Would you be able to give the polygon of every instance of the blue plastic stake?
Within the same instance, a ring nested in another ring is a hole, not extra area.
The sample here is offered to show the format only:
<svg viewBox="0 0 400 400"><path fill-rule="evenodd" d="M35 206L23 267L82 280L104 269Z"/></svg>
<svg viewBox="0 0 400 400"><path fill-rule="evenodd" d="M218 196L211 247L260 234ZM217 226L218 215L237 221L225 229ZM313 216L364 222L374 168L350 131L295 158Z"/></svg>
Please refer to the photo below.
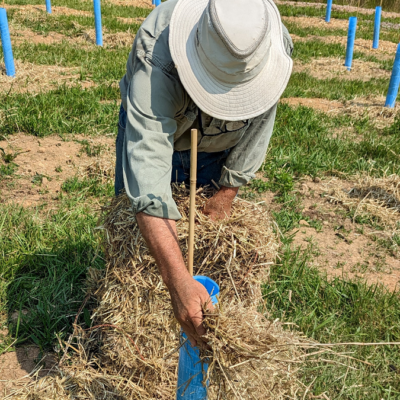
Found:
<svg viewBox="0 0 400 400"><path fill-rule="evenodd" d="M190 342L186 341L180 348L178 370L178 378L176 400L203 400L207 399L207 389L203 384L203 378L207 371L208 367L207 363L202 363L199 356L199 349L191 347ZM217 296L219 293L219 286L210 278L203 276L194 276L193 278L204 286L210 295L213 304L217 304ZM185 334L182 334L181 340L183 341L187 338Z"/></svg>
<svg viewBox="0 0 400 400"><path fill-rule="evenodd" d="M51 14L52 13L51 4L51 0L46 0L46 9L47 13Z"/></svg>
<svg viewBox="0 0 400 400"><path fill-rule="evenodd" d="M99 46L103 46L102 26L101 15L101 5L100 0L93 0L94 8L95 22L96 40L96 44Z"/></svg>
<svg viewBox="0 0 400 400"><path fill-rule="evenodd" d="M160 5L161 4L161 0L154 0L154 3L156 7Z"/></svg>
<svg viewBox="0 0 400 400"><path fill-rule="evenodd" d="M385 105L385 107L392 108L394 108L399 88L400 82L400 43L397 48L394 64L389 85L389 89L387 95Z"/></svg>
<svg viewBox="0 0 400 400"><path fill-rule="evenodd" d="M155 5L155 0L152 0L152 5Z"/></svg>
<svg viewBox="0 0 400 400"><path fill-rule="evenodd" d="M374 49L378 49L379 43L380 30L381 18L381 7L379 6L376 7L375 17L374 28L373 39L373 43L372 48Z"/></svg>
<svg viewBox="0 0 400 400"><path fill-rule="evenodd" d="M357 17L350 17L349 20L349 25L348 36L346 54L345 65L349 71L351 70L353 57L354 47L357 23Z"/></svg>
<svg viewBox="0 0 400 400"><path fill-rule="evenodd" d="M333 0L327 0L326 16L325 20L328 24L329 23L331 18L331 14L332 4Z"/></svg>
<svg viewBox="0 0 400 400"><path fill-rule="evenodd" d="M15 68L12 49L10 36L7 17L6 8L0 8L0 33L2 45L4 56L5 67L6 71L6 75L13 77L15 76Z"/></svg>

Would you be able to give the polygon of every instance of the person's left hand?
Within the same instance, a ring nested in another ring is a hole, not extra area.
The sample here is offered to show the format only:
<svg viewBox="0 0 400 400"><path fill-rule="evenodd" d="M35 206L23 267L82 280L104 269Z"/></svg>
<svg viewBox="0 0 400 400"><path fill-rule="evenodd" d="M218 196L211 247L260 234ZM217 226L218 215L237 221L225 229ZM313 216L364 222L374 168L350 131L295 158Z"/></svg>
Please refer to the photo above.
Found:
<svg viewBox="0 0 400 400"><path fill-rule="evenodd" d="M222 186L220 190L211 198L209 199L204 208L203 213L208 216L214 221L226 219L230 217L232 203L239 189L240 188L234 188L226 187Z"/></svg>

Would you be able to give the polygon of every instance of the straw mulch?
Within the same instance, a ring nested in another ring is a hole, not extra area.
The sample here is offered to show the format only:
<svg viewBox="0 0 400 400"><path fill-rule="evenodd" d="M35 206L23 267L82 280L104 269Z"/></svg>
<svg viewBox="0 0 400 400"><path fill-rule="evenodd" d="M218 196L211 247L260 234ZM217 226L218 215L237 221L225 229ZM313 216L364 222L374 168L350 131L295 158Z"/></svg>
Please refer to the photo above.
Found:
<svg viewBox="0 0 400 400"><path fill-rule="evenodd" d="M105 233L107 270L103 272L91 270L88 282L88 292L95 298L97 305L93 313L93 327L86 330L76 326L73 338L55 374L39 381L17 394L19 399L47 398L106 399L175 399L180 336L180 328L174 317L168 292L138 228L127 197L122 194L107 209L102 229ZM195 273L209 276L220 285L221 295L215 311L211 314L205 310L205 323L210 350L202 351L203 361L208 363L209 399L273 399L295 398L300 389L297 377L297 369L304 355L295 344L304 339L283 329L278 321L271 322L256 310L260 307L261 294L260 285L268 276L268 266L277 255L278 243L267 212L254 204L238 199L234 201L232 214L228 222L214 223L200 213L210 193L198 192L195 246ZM177 224L180 246L186 257L188 234L188 190L184 187L174 187L174 198L183 217Z"/></svg>
<svg viewBox="0 0 400 400"><path fill-rule="evenodd" d="M344 190L341 181L336 179L332 180L329 184L331 201L342 205L348 209L354 211L353 220L358 216L365 216L369 218L373 218L384 227L386 232L388 232L392 235L400 233L400 176L393 174L393 175L377 178L366 175L353 178L355 182L353 186L350 190Z"/></svg>

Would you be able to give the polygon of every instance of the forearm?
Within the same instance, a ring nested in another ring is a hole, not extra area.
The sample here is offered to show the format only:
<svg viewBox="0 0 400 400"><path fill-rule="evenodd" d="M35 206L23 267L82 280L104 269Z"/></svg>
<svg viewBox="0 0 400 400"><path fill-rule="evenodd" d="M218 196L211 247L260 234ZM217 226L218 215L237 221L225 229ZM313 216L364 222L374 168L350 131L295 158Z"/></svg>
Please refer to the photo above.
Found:
<svg viewBox="0 0 400 400"><path fill-rule="evenodd" d="M164 282L168 288L171 288L172 284L185 279L189 274L184 262L178 239L175 220L154 217L142 212L136 215L137 221L141 232L149 248L151 253L155 259Z"/></svg>

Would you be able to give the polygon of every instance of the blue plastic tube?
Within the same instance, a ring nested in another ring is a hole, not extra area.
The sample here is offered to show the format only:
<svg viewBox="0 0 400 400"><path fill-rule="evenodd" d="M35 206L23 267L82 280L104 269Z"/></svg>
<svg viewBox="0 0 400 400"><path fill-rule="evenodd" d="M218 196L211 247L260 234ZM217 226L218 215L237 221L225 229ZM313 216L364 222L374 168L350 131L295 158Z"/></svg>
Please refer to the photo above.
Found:
<svg viewBox="0 0 400 400"><path fill-rule="evenodd" d="M11 42L8 24L6 9L4 8L0 8L0 33L3 51L6 73L7 76L15 77L15 66L14 62Z"/></svg>
<svg viewBox="0 0 400 400"><path fill-rule="evenodd" d="M381 8L382 7L378 6L376 8L374 25L373 42L372 48L374 49L378 49L379 43L380 30L381 18Z"/></svg>
<svg viewBox="0 0 400 400"><path fill-rule="evenodd" d="M327 4L326 13L325 21L329 23L331 18L331 14L332 4L333 0L327 0Z"/></svg>
<svg viewBox="0 0 400 400"><path fill-rule="evenodd" d="M357 23L357 17L350 17L349 20L349 25L348 36L346 54L345 65L349 71L351 70L353 57L354 47Z"/></svg>
<svg viewBox="0 0 400 400"><path fill-rule="evenodd" d="M156 7L160 5L161 4L161 0L154 0L154 3Z"/></svg>
<svg viewBox="0 0 400 400"><path fill-rule="evenodd" d="M102 26L101 15L101 5L100 0L93 0L94 8L95 23L96 39L96 44L99 46L103 46Z"/></svg>
<svg viewBox="0 0 400 400"><path fill-rule="evenodd" d="M390 82L385 104L385 107L392 108L394 108L399 88L400 82L400 43L397 48L394 64L392 71Z"/></svg>
<svg viewBox="0 0 400 400"><path fill-rule="evenodd" d="M46 9L47 13L51 14L52 13L51 4L51 0L46 0Z"/></svg>
<svg viewBox="0 0 400 400"><path fill-rule="evenodd" d="M176 398L178 400L203 400L207 399L207 388L203 384L204 375L207 371L208 365L205 363L201 363L199 355L199 350L197 347L193 348L188 340L180 347L178 370L178 378ZM213 304L217 304L217 296L219 293L219 286L210 278L203 276L194 276L195 279L205 287L210 295ZM185 334L182 334L181 340L183 341L187 338Z"/></svg>

